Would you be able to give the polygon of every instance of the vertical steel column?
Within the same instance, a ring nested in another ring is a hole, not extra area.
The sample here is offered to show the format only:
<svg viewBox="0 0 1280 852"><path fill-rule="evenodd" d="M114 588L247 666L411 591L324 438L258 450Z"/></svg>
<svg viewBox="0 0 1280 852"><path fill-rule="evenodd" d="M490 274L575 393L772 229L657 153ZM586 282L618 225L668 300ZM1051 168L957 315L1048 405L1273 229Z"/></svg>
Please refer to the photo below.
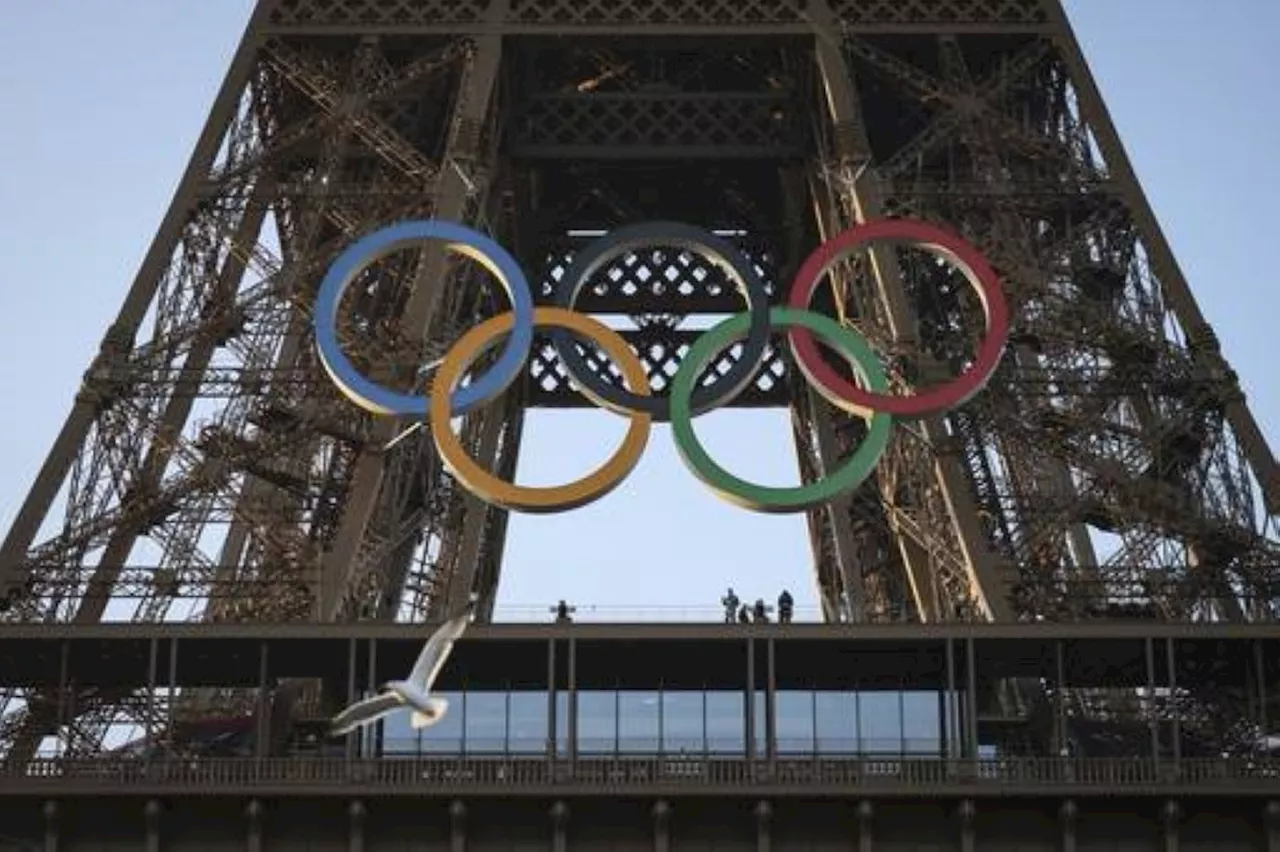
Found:
<svg viewBox="0 0 1280 852"><path fill-rule="evenodd" d="M749 765L748 772L754 774L755 770L754 762L756 757L755 724L755 683L756 679L754 651L754 642L753 638L746 638L747 661L745 701L745 737L744 744L746 757Z"/></svg>
<svg viewBox="0 0 1280 852"><path fill-rule="evenodd" d="M44 852L59 852L60 840L60 811L58 802L49 799L42 805L42 814L44 821L44 827L43 848Z"/></svg>
<svg viewBox="0 0 1280 852"><path fill-rule="evenodd" d="M856 814L858 826L858 852L873 852L874 832L873 834L874 804L868 800L863 800L858 803Z"/></svg>
<svg viewBox="0 0 1280 852"><path fill-rule="evenodd" d="M269 643L263 639L259 644L258 693L256 703L255 738L254 754L259 759L269 756L270 736L271 700L269 684Z"/></svg>
<svg viewBox="0 0 1280 852"><path fill-rule="evenodd" d="M551 852L567 852L567 822L569 818L569 808L563 800L557 800L550 809L550 816L552 824L552 837Z"/></svg>
<svg viewBox="0 0 1280 852"><path fill-rule="evenodd" d="M1077 844L1079 808L1074 800L1069 799L1064 801L1059 810L1059 823L1061 831L1062 845L1062 852L1077 852Z"/></svg>
<svg viewBox="0 0 1280 852"><path fill-rule="evenodd" d="M1258 673L1258 680L1257 695L1260 707L1258 718L1260 729L1265 735L1269 730L1268 695L1267 681L1268 675L1267 669L1264 640L1256 638L1253 642L1255 667Z"/></svg>
<svg viewBox="0 0 1280 852"><path fill-rule="evenodd" d="M556 642L554 638L548 640L547 676L548 690L547 738L546 744L549 767L553 767L558 756L557 695Z"/></svg>
<svg viewBox="0 0 1280 852"><path fill-rule="evenodd" d="M367 808L362 800L354 800L349 803L347 811L348 821L348 852L365 852Z"/></svg>
<svg viewBox="0 0 1280 852"><path fill-rule="evenodd" d="M653 852L670 852L670 829L671 807L668 801L664 799L659 799L652 808L653 830Z"/></svg>
<svg viewBox="0 0 1280 852"><path fill-rule="evenodd" d="M657 752L660 758L666 754L665 701L665 693L663 681L659 676L657 687L658 697L657 702L658 723Z"/></svg>
<svg viewBox="0 0 1280 852"><path fill-rule="evenodd" d="M1180 705L1177 699L1178 691L1176 644L1172 637L1167 637L1165 641L1168 684L1168 690L1172 707L1171 734L1171 743L1172 757L1176 773L1181 771L1181 714Z"/></svg>
<svg viewBox="0 0 1280 852"><path fill-rule="evenodd" d="M952 762L963 757L963 742L960 735L960 721L961 717L960 698L957 682L955 641L954 637L948 636L945 641L946 681L946 727L947 731L946 748L946 756Z"/></svg>
<svg viewBox="0 0 1280 852"><path fill-rule="evenodd" d="M364 691L367 696L377 692L379 680L377 674L377 639L371 637L368 641L366 659L367 670ZM363 729L367 732L365 739L366 748L361 757L366 758L382 757L383 739L385 722L381 720L375 725L367 726Z"/></svg>
<svg viewBox="0 0 1280 852"><path fill-rule="evenodd" d="M966 720L965 743L966 753L968 757L975 760L980 757L977 697L977 660L975 642L972 638L966 638L965 643L965 658L967 670L966 681Z"/></svg>
<svg viewBox="0 0 1280 852"><path fill-rule="evenodd" d="M765 639L766 666L765 719L766 753L770 766L771 775L776 773L777 751L777 715L776 702L777 698L775 656L775 645L773 637Z"/></svg>
<svg viewBox="0 0 1280 852"><path fill-rule="evenodd" d="M450 829L450 852L466 852L467 840L467 822L468 810L464 802L460 800L453 800L449 807Z"/></svg>
<svg viewBox="0 0 1280 852"><path fill-rule="evenodd" d="M459 747L463 756L467 756L469 742L467 722L468 716L470 692L470 688L468 683L464 677L461 686L460 714L461 730ZM419 738L423 734L419 731Z"/></svg>
<svg viewBox="0 0 1280 852"><path fill-rule="evenodd" d="M957 808L956 815L958 823L960 852L975 852L975 833L976 805L971 799L965 799L960 802Z"/></svg>
<svg viewBox="0 0 1280 852"><path fill-rule="evenodd" d="M1148 637L1143 640L1144 650L1147 695L1152 711L1149 725L1151 744L1151 757L1155 771L1158 775L1161 759L1161 744L1159 728L1159 715L1154 710L1157 699L1156 665L1153 639Z"/></svg>
<svg viewBox="0 0 1280 852"><path fill-rule="evenodd" d="M571 634L567 640L567 738L567 755L572 771L578 755L578 727L579 707L576 677L577 672L576 663L576 644L574 638Z"/></svg>
<svg viewBox="0 0 1280 852"><path fill-rule="evenodd" d="M756 831L757 839L756 852L770 852L772 845L772 829L773 807L769 801L762 800L757 803L754 813L756 821Z"/></svg>
<svg viewBox="0 0 1280 852"><path fill-rule="evenodd" d="M249 801L245 809L245 813L247 825L246 840L246 852L264 852L263 845L263 818L265 809L261 802L256 798Z"/></svg>
<svg viewBox="0 0 1280 852"><path fill-rule="evenodd" d="M1065 661L1065 650L1063 640L1055 639L1053 643L1055 659L1055 671L1056 685L1053 706L1055 725L1055 746L1060 757L1069 757L1069 737L1065 693L1069 687L1067 683Z"/></svg>
<svg viewBox="0 0 1280 852"><path fill-rule="evenodd" d="M1265 807L1263 814L1263 820L1267 846L1267 852L1280 852L1280 801L1269 801Z"/></svg>
<svg viewBox="0 0 1280 852"><path fill-rule="evenodd" d="M176 706L175 693L178 688L178 662L180 647L180 641L176 636L169 639L169 654L167 678L168 682L168 697L166 713L166 745L171 749L173 745L173 735L175 723L175 710Z"/></svg>
<svg viewBox="0 0 1280 852"><path fill-rule="evenodd" d="M356 701L358 694L358 679L357 675L358 667L358 640L354 637L350 637L347 643L348 668L346 690L345 705L348 706ZM358 738L348 735L345 739L345 753L348 763L357 756Z"/></svg>
<svg viewBox="0 0 1280 852"><path fill-rule="evenodd" d="M1179 852L1180 827L1182 812L1179 803L1175 800L1170 799L1165 802L1161 809L1161 823L1163 839L1163 852Z"/></svg>
<svg viewBox="0 0 1280 852"><path fill-rule="evenodd" d="M159 640L153 636L148 643L148 663L146 713L146 724L144 730L144 741L145 764L151 764L154 744L156 692L158 688L158 670ZM64 686L60 681L59 688L60 697Z"/></svg>
<svg viewBox="0 0 1280 852"><path fill-rule="evenodd" d="M59 683L56 716L56 720L59 732L68 731L75 712L76 696L72 688L69 671L71 640L64 640L59 643ZM63 740L62 756L66 757L70 749L69 737ZM29 759L29 754L19 759L24 761ZM31 750L38 748L38 739ZM172 696L170 695L170 708L172 705Z"/></svg>

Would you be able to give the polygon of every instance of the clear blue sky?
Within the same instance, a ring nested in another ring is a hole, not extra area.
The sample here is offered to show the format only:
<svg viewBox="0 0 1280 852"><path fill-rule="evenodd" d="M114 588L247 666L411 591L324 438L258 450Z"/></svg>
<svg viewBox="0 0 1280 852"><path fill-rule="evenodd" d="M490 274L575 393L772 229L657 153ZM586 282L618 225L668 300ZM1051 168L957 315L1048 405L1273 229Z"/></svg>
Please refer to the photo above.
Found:
<svg viewBox="0 0 1280 852"><path fill-rule="evenodd" d="M0 33L0 97L6 112L0 127L0 185L0 376L8 400L0 424L0 529L7 529L133 276L171 197L252 5L251 0L215 2L43 0L5 5ZM1154 207L1273 444L1280 435L1280 383L1266 366L1275 356L1275 282L1263 246L1274 244L1280 231L1279 121L1273 112L1280 83L1280 3L1269 0L1220 0L1214 3L1158 0L1072 0L1068 8ZM516 517L511 525L500 605L547 605L558 598L615 607L713 605L730 581L745 596L772 596L785 584L803 606L815 603L804 523L800 517L761 517L719 502L684 470L664 429L658 430L640 467L620 491L592 507L556 517ZM610 452L623 423L603 412L533 414L522 454L521 479L543 485L583 471ZM699 432L715 454L740 474L780 485L797 477L785 415L723 412L705 417Z"/></svg>

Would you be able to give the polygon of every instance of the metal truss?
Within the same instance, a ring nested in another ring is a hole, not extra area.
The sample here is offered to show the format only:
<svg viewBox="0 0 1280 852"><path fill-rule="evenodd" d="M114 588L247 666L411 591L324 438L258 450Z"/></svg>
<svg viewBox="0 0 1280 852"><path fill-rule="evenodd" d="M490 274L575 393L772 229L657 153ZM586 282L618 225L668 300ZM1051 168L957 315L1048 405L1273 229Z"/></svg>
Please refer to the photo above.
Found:
<svg viewBox="0 0 1280 852"><path fill-rule="evenodd" d="M971 529L979 541L918 541L930 553L982 553L987 566L1002 565L1006 576L983 578L978 559L924 572L938 583L950 573L950 587L925 604L963 607L962 590L979 590L993 609L992 592L1004 588L1011 614L1026 618L1100 617L1125 604L1146 608L1148 617L1178 619L1273 619L1279 549L1275 524L1275 461L1243 403L1238 385L1162 244L1134 219L1136 188L1105 159L1124 155L1098 135L1088 99L1081 98L1063 44L1036 38L998 58L979 54L962 38L942 35L927 55L916 46L910 59L888 42L850 35L839 41L851 100L864 90L886 100L873 105L865 99L853 125L869 128L861 148L842 151L836 138L818 177L831 194L837 223L880 212L938 220L962 231L998 263L1020 317L1013 352L988 392L938 427L903 432L900 477L954 465L970 484L962 500L947 494L946 476L915 484L926 518L951 518L951 523L916 523L925 536ZM931 361L957 366L966 352L940 345L943 329L963 327L963 306L931 269L897 270L903 286L923 304L925 286L949 297L915 320L893 318L892 294L876 296L865 271L848 286L850 313L892 345L895 329L915 330ZM889 128L873 116L885 107L911 117L906 128Z"/></svg>
<svg viewBox="0 0 1280 852"><path fill-rule="evenodd" d="M311 301L327 263L355 237L396 219L434 214L496 232L534 270L543 302L583 234L641 218L678 218L708 226L739 242L777 294L813 241L873 215L912 215L964 233L1000 267L1017 317L1012 349L986 392L956 413L899 428L874 485L808 516L823 610L830 621L1062 620L1121 616L1181 620L1271 620L1276 618L1280 472L1148 209L1060 9L1034 0L808 0L626 0L616 3L557 0L283 0L261 3L158 235L0 552L0 619L89 623L104 619L262 622L371 619L430 620L475 590L488 617L500 574L506 517L455 489L421 429L369 418L339 396L317 365L309 339ZM462 329L504 308L474 270L429 247L382 260L354 287L339 335L361 368L404 389L422 385L419 365L437 360ZM913 254L880 248L837 269L825 305L890 354L892 381L904 387L941 381L971 353L976 307L951 273ZM633 317L632 339L660 390L688 345L690 316L739 310L737 295L703 259L658 246L618 260L585 289L580 308ZM92 753L121 719L155 728L154 703L123 695L85 694L70 709L44 695L12 695L0 718L0 741L12 760L29 756L55 727L66 750ZM802 477L817 476L859 441L861 427L800 386L778 346L740 406L790 404ZM537 347L525 383L463 424L465 444L499 471L514 472L525 408L579 404L546 346ZM244 700L205 691L179 697L184 718ZM1005 705L1028 714L1043 695L1011 684Z"/></svg>
<svg viewBox="0 0 1280 852"><path fill-rule="evenodd" d="M180 190L119 318L86 376L75 408L2 549L6 619L92 622L100 619L254 621L374 617L406 608L422 619L444 604L453 560L472 565L483 551L478 533L452 532L469 517L489 516L454 493L421 435L382 449L394 435L340 399L316 363L310 341L309 305L324 267L352 238L390 220L432 214L479 221L487 216L494 133L491 91L497 62L496 39L426 38L407 46L366 38L337 45L258 36L265 9L257 15L218 101ZM352 306L353 355L365 363L422 363L423 328L440 341L484 312L492 298L465 267L443 267L440 251L394 259L370 271ZM52 719L40 695L5 716L14 756L32 752ZM120 718L125 696L87 696L76 726L89 732L75 741L96 743ZM476 417L464 430L476 453L493 456L513 417L496 430ZM63 512L51 528L44 517L61 491ZM375 495L353 504L352 491L372 483ZM39 527L53 530L46 540L33 542ZM417 333L399 330L417 319Z"/></svg>
<svg viewBox="0 0 1280 852"><path fill-rule="evenodd" d="M804 0L562 0L279 0L265 25L270 30L366 32L392 29L403 32L464 30L471 31L484 22L501 22L509 32L559 32L576 28L662 33L670 29L716 33L726 31L810 32L810 10ZM841 20L853 26L881 31L899 31L1007 27L1044 26L1049 18L1041 0L836 0L832 9Z"/></svg>

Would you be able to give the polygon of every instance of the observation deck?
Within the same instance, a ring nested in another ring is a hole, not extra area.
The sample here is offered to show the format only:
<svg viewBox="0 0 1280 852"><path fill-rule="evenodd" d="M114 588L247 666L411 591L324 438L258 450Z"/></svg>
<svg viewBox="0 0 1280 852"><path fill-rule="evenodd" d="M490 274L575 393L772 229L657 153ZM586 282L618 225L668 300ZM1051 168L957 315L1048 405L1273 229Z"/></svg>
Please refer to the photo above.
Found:
<svg viewBox="0 0 1280 852"><path fill-rule="evenodd" d="M1213 846L1180 848L1280 850L1280 756L1274 749L1280 687L1280 629L1274 626L1126 624L908 625L552 623L477 624L458 645L437 686L451 704L441 724L417 733L399 713L363 735L330 740L325 722L341 705L408 671L430 629L421 625L267 625L137 624L0 626L0 683L28 690L30 716L44 718L45 742L30 759L9 758L0 770L0 836L24 837L25 849L117 808L135 809L139 832L159 818L180 835L218 813L216 845L240 845L269 812L275 820L311 808L317 832L390 831L402 821L431 824L445 845L459 820L486 836L488 816L506 826L513 808L548 833L573 815L613 813L621 830L648 836L692 799L743 831L823 832L849 841L864 820L896 838L932 813L951 839L982 829L990 808L1020 812L1029 832L1056 850L1063 831L1139 833L1169 824L1195 838L1200 817L1214 819ZM77 754L86 714L103 695L134 708L132 720L110 724L99 754ZM1205 719L1195 701L1207 691L1237 696L1239 718ZM1090 700L1103 693L1132 695L1129 717L1097 717ZM1241 842L1221 845L1222 826L1233 826Z"/></svg>

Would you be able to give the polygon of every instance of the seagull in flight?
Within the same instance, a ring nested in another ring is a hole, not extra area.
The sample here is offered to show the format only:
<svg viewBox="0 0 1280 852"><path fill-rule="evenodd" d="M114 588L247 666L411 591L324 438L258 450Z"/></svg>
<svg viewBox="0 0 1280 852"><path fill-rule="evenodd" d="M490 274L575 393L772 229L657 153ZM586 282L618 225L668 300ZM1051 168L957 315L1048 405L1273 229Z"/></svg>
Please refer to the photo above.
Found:
<svg viewBox="0 0 1280 852"><path fill-rule="evenodd" d="M414 729L421 729L436 724L444 717L448 706L447 699L430 695L431 687L447 661L455 642L465 632L473 617L478 596L473 594L464 610L441 625L426 643L409 676L403 680L394 680L383 684L378 694L350 705L331 721L330 736L341 736L361 727L375 722L395 710L405 707L412 708L411 724Z"/></svg>

